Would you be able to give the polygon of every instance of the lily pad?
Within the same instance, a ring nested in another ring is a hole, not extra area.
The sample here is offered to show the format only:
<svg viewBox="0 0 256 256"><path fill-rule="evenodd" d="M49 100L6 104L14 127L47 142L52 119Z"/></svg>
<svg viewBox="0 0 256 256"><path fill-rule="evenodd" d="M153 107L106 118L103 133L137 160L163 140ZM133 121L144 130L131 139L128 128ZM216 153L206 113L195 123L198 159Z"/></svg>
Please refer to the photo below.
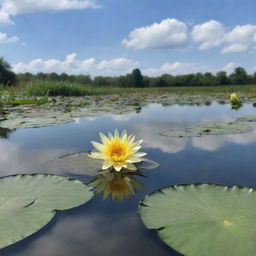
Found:
<svg viewBox="0 0 256 256"><path fill-rule="evenodd" d="M35 175L20 175L5 177L0 179L0 225L1 229L0 236L0 248L3 248L23 239L29 236L37 231L47 224L54 216L57 210L64 210L76 207L87 202L93 197L93 193L88 186L77 180L72 180L62 176L37 174Z"/></svg>
<svg viewBox="0 0 256 256"><path fill-rule="evenodd" d="M239 122L256 122L256 115L246 115L248 116L244 116L238 117L236 121Z"/></svg>
<svg viewBox="0 0 256 256"><path fill-rule="evenodd" d="M187 256L250 256L255 255L256 249L256 191L249 188L229 187L214 185L203 184L201 185L183 185L164 188L145 197L140 206L140 216L145 225L150 229L157 229L160 237L165 243L174 249Z"/></svg>
<svg viewBox="0 0 256 256"><path fill-rule="evenodd" d="M94 159L89 156L90 152L81 152L75 153L65 155L60 157L60 158L49 161L39 167L40 172L52 173L60 175L75 174L93 176L97 175L99 172L104 173L108 172L110 170L102 171L103 160ZM158 162L145 158L142 162L138 163L137 164L139 170L149 170L157 168L159 166ZM131 170L125 169L121 172L134 172Z"/></svg>
<svg viewBox="0 0 256 256"><path fill-rule="evenodd" d="M227 123L223 122L213 122L211 123L204 123L197 125L196 125L179 130L174 130L165 132L161 132L160 135L171 137L199 137L203 135L222 135L235 134L239 134L246 133L252 131L252 127L249 124L236 122L231 122Z"/></svg>
<svg viewBox="0 0 256 256"><path fill-rule="evenodd" d="M64 155L56 159L47 162L39 167L40 172L48 172L61 175L68 174L82 174L92 176L96 176L97 172L101 170L103 161L101 160L91 158L88 156L89 152L81 152L77 153L73 153Z"/></svg>
<svg viewBox="0 0 256 256"><path fill-rule="evenodd" d="M11 129L22 128L32 128L45 127L72 122L73 122L73 118L63 115L58 115L60 116L46 117L27 117L11 119L5 120L0 122L0 127L5 128Z"/></svg>

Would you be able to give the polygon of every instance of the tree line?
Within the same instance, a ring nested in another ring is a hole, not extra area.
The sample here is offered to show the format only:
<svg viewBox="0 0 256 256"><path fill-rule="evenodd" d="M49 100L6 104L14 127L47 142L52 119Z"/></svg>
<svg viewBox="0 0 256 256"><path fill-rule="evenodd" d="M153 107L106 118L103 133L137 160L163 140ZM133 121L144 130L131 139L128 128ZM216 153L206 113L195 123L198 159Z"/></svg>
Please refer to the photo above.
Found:
<svg viewBox="0 0 256 256"><path fill-rule="evenodd" d="M30 72L16 74L12 72L10 64L0 57L0 84L8 86L19 84L25 84L29 82L36 81L66 82L71 83L76 83L84 85L107 87L161 87L184 86L208 86L231 85L237 85L256 84L256 72L253 74L248 74L244 68L240 67L235 68L233 72L229 75L224 70L213 74L209 72L203 73L194 73L182 75L178 75L164 74L158 77L153 77L143 76L138 68L133 70L131 73L125 75L113 77L109 76L97 76L91 79L90 75L71 75L64 73L58 74L54 72L50 73L45 73L41 72L36 74L28 73Z"/></svg>

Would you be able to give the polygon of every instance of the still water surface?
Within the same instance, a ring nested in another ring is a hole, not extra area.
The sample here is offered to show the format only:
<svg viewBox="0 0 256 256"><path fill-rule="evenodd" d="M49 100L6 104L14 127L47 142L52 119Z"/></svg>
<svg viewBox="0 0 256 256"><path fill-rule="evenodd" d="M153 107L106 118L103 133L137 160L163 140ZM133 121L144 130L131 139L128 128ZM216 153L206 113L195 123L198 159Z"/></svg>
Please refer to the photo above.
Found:
<svg viewBox="0 0 256 256"><path fill-rule="evenodd" d="M145 195L163 187L176 184L201 183L210 183L245 186L256 188L256 176L255 172L256 158L256 129L249 133L240 135L216 136L205 136L198 138L171 138L159 136L159 132L183 127L200 122L217 121L232 121L238 116L255 114L256 110L251 104L246 104L237 111L231 110L229 105L221 105L214 103L209 106L176 106L164 107L158 104L152 104L142 109L140 113L132 112L125 115L110 115L78 119L73 123L44 128L30 129L19 129L11 133L8 138L0 140L0 166L1 176L23 173L36 173L39 165L47 161L68 153L92 150L90 140L99 140L98 133L127 129L128 133L136 134L136 139L144 139L143 151L148 153L148 157L162 164L157 169L143 172L148 177L136 177L146 187L128 200L120 202L107 199L103 201L101 194L96 195L89 203L69 211L59 212L47 226L32 236L7 248L1 250L0 256L85 256L97 256L101 255L110 256L139 256L143 255L152 256L180 256L180 254L170 249L159 239L155 231L151 231L146 229L140 219L137 210L138 203ZM93 177L79 175L74 177L89 182Z"/></svg>

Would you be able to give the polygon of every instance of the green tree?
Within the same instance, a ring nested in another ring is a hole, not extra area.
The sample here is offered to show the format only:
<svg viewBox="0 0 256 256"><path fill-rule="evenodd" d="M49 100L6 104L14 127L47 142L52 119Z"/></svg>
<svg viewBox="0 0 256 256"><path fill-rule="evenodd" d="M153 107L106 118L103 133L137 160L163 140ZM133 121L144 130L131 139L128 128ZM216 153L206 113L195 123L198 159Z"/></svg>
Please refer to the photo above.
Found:
<svg viewBox="0 0 256 256"><path fill-rule="evenodd" d="M249 80L247 73L244 68L240 67L236 67L238 68L235 68L234 72L230 75L230 79L231 83L237 85L244 84L248 84L248 80Z"/></svg>
<svg viewBox="0 0 256 256"><path fill-rule="evenodd" d="M216 77L218 85L228 85L230 83L227 75L227 72L223 71L219 71L218 73L217 71Z"/></svg>
<svg viewBox="0 0 256 256"><path fill-rule="evenodd" d="M140 70L137 68L138 69L134 69L132 72L132 80L133 80L132 82L134 87L145 87L145 85L143 77Z"/></svg>
<svg viewBox="0 0 256 256"><path fill-rule="evenodd" d="M10 86L15 84L17 80L17 78L16 74L12 71L11 70L11 66L2 56L0 59L0 84L2 84L6 86Z"/></svg>

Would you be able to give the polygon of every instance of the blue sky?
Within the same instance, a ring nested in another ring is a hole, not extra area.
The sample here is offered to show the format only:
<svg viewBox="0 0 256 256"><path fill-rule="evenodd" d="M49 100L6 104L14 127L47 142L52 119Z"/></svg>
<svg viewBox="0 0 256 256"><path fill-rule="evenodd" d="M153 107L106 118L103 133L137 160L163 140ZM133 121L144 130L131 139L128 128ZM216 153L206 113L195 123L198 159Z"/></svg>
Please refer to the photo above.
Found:
<svg viewBox="0 0 256 256"><path fill-rule="evenodd" d="M209 1L199 0L77 0L0 0L0 56L4 56L12 65L15 72L52 72L81 73L93 75L116 75L128 73L134 68L139 67L145 75L156 76L164 73L177 74L225 70L230 73L236 66L244 66L250 74L256 71L255 52L256 54L256 0L215 0Z"/></svg>

